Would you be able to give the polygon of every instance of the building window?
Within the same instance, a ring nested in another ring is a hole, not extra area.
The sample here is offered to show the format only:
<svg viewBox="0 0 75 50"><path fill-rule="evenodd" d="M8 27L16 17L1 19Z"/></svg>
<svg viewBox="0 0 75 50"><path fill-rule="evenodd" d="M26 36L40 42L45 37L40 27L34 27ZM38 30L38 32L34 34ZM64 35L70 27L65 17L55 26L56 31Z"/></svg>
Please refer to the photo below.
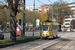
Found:
<svg viewBox="0 0 75 50"><path fill-rule="evenodd" d="M38 11L41 12L41 10Z"/></svg>
<svg viewBox="0 0 75 50"><path fill-rule="evenodd" d="M74 16L71 17L74 18Z"/></svg>
<svg viewBox="0 0 75 50"><path fill-rule="evenodd" d="M69 18L71 17L65 17L65 19Z"/></svg>
<svg viewBox="0 0 75 50"><path fill-rule="evenodd" d="M71 28L69 27L64 27L67 28Z"/></svg>
<svg viewBox="0 0 75 50"><path fill-rule="evenodd" d="M71 25L68 23L64 24L67 25Z"/></svg>
<svg viewBox="0 0 75 50"><path fill-rule="evenodd" d="M32 7L29 7L29 9L32 9Z"/></svg>
<svg viewBox="0 0 75 50"><path fill-rule="evenodd" d="M30 9L29 11L31 11Z"/></svg>
<svg viewBox="0 0 75 50"><path fill-rule="evenodd" d="M37 10L39 9L34 9Z"/></svg>
<svg viewBox="0 0 75 50"><path fill-rule="evenodd" d="M65 20L65 22L70 22L70 20Z"/></svg>

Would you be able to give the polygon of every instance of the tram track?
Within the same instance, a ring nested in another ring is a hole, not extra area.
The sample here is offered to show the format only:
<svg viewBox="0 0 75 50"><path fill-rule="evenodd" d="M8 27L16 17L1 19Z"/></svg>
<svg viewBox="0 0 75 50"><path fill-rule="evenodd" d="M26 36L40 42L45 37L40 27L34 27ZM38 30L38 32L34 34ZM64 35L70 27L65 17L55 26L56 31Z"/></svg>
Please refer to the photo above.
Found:
<svg viewBox="0 0 75 50"><path fill-rule="evenodd" d="M1 50L11 50L11 48L14 50L16 50L18 47L18 50L28 50L41 45L48 42L56 40L57 39L45 40L40 39L38 40L37 40L25 43L12 46L0 49ZM62 34L58 34L60 37L64 35L65 34L60 33Z"/></svg>
<svg viewBox="0 0 75 50"><path fill-rule="evenodd" d="M53 40L41 45L33 48L29 50L42 50L44 48L48 48L46 47L54 44L60 42L60 40L58 40L62 38L56 38L58 39ZM61 35L63 34L58 35L61 37L64 37L67 38L64 36L68 36L67 37L71 35L72 34L66 35L68 34L63 35L65 34Z"/></svg>
<svg viewBox="0 0 75 50"><path fill-rule="evenodd" d="M61 38L65 37L63 38L68 37L72 34L68 33L67 34L63 33L60 33L62 34L58 34L58 38L49 40L47 39L48 40L43 40L41 39L29 42L25 43L12 46L5 48L2 49L3 50L12 50L12 49L14 50L18 49L19 50L39 50L40 48L44 49L42 48L46 48L46 47L51 45L60 41L60 37ZM0 49L0 50L1 50L1 49Z"/></svg>
<svg viewBox="0 0 75 50"><path fill-rule="evenodd" d="M45 40L40 39L36 41L40 42L39 43L43 41L43 42L47 41ZM28 48L31 50L34 50L32 49L31 49L30 48L33 48L35 47L33 46L28 46L30 47ZM59 36L63 36L65 34L59 34ZM22 49L29 50L24 48L19 49L22 50ZM53 42L53 39L50 40ZM57 40L56 38L55 40ZM48 41L49 41L49 40L48 39ZM39 45L38 44L38 46L39 46Z"/></svg>
<svg viewBox="0 0 75 50"><path fill-rule="evenodd" d="M43 49L44 50L60 50L69 43L75 38L66 38L64 39L60 38L60 41L49 46ZM71 33L70 37L72 35Z"/></svg>

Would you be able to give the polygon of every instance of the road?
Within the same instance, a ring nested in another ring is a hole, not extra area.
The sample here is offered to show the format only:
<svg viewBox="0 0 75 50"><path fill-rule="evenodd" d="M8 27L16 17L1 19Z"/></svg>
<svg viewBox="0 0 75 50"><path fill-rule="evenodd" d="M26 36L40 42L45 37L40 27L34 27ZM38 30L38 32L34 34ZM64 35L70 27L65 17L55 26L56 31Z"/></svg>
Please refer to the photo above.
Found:
<svg viewBox="0 0 75 50"><path fill-rule="evenodd" d="M59 37L55 39L45 40L40 39L38 40L33 41L25 43L15 45L4 48L1 48L0 50L75 50L75 32L58 32L59 34L58 35Z"/></svg>
<svg viewBox="0 0 75 50"><path fill-rule="evenodd" d="M10 39L10 33L4 33L4 39ZM25 32L25 36L33 36L33 32L31 31L29 32ZM34 36L40 36L40 31L38 30L39 31L34 31Z"/></svg>

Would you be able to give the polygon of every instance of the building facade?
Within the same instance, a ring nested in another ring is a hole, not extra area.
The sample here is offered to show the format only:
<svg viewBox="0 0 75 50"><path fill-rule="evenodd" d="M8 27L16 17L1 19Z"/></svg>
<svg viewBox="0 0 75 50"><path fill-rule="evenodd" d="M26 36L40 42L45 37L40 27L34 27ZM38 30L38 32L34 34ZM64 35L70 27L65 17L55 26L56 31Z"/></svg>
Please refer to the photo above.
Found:
<svg viewBox="0 0 75 50"><path fill-rule="evenodd" d="M47 12L51 7L52 9L52 5L51 5L46 4L42 6L42 12Z"/></svg>
<svg viewBox="0 0 75 50"><path fill-rule="evenodd" d="M71 21L75 19L75 15L70 15L66 16L65 15L65 19L64 22L62 26L62 30L72 31L70 30L72 30L71 25ZM75 14L75 2L70 2L66 4L70 7L71 7L71 11L72 9L74 13Z"/></svg>
<svg viewBox="0 0 75 50"><path fill-rule="evenodd" d="M35 6L35 11L36 13L47 12L47 9L48 11L50 7L51 9L51 5L45 4L43 5ZM33 11L34 6L33 8L33 6L28 6L25 8L29 11Z"/></svg>

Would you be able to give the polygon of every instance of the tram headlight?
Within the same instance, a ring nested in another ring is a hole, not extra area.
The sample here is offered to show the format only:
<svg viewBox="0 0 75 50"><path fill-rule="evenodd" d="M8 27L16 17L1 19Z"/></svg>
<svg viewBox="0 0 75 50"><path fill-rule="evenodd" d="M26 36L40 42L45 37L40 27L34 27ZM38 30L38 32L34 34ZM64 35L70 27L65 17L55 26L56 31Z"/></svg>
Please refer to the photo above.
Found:
<svg viewBox="0 0 75 50"><path fill-rule="evenodd" d="M43 33L42 35L44 35Z"/></svg>
<svg viewBox="0 0 75 50"><path fill-rule="evenodd" d="M48 35L47 33L46 36Z"/></svg>

